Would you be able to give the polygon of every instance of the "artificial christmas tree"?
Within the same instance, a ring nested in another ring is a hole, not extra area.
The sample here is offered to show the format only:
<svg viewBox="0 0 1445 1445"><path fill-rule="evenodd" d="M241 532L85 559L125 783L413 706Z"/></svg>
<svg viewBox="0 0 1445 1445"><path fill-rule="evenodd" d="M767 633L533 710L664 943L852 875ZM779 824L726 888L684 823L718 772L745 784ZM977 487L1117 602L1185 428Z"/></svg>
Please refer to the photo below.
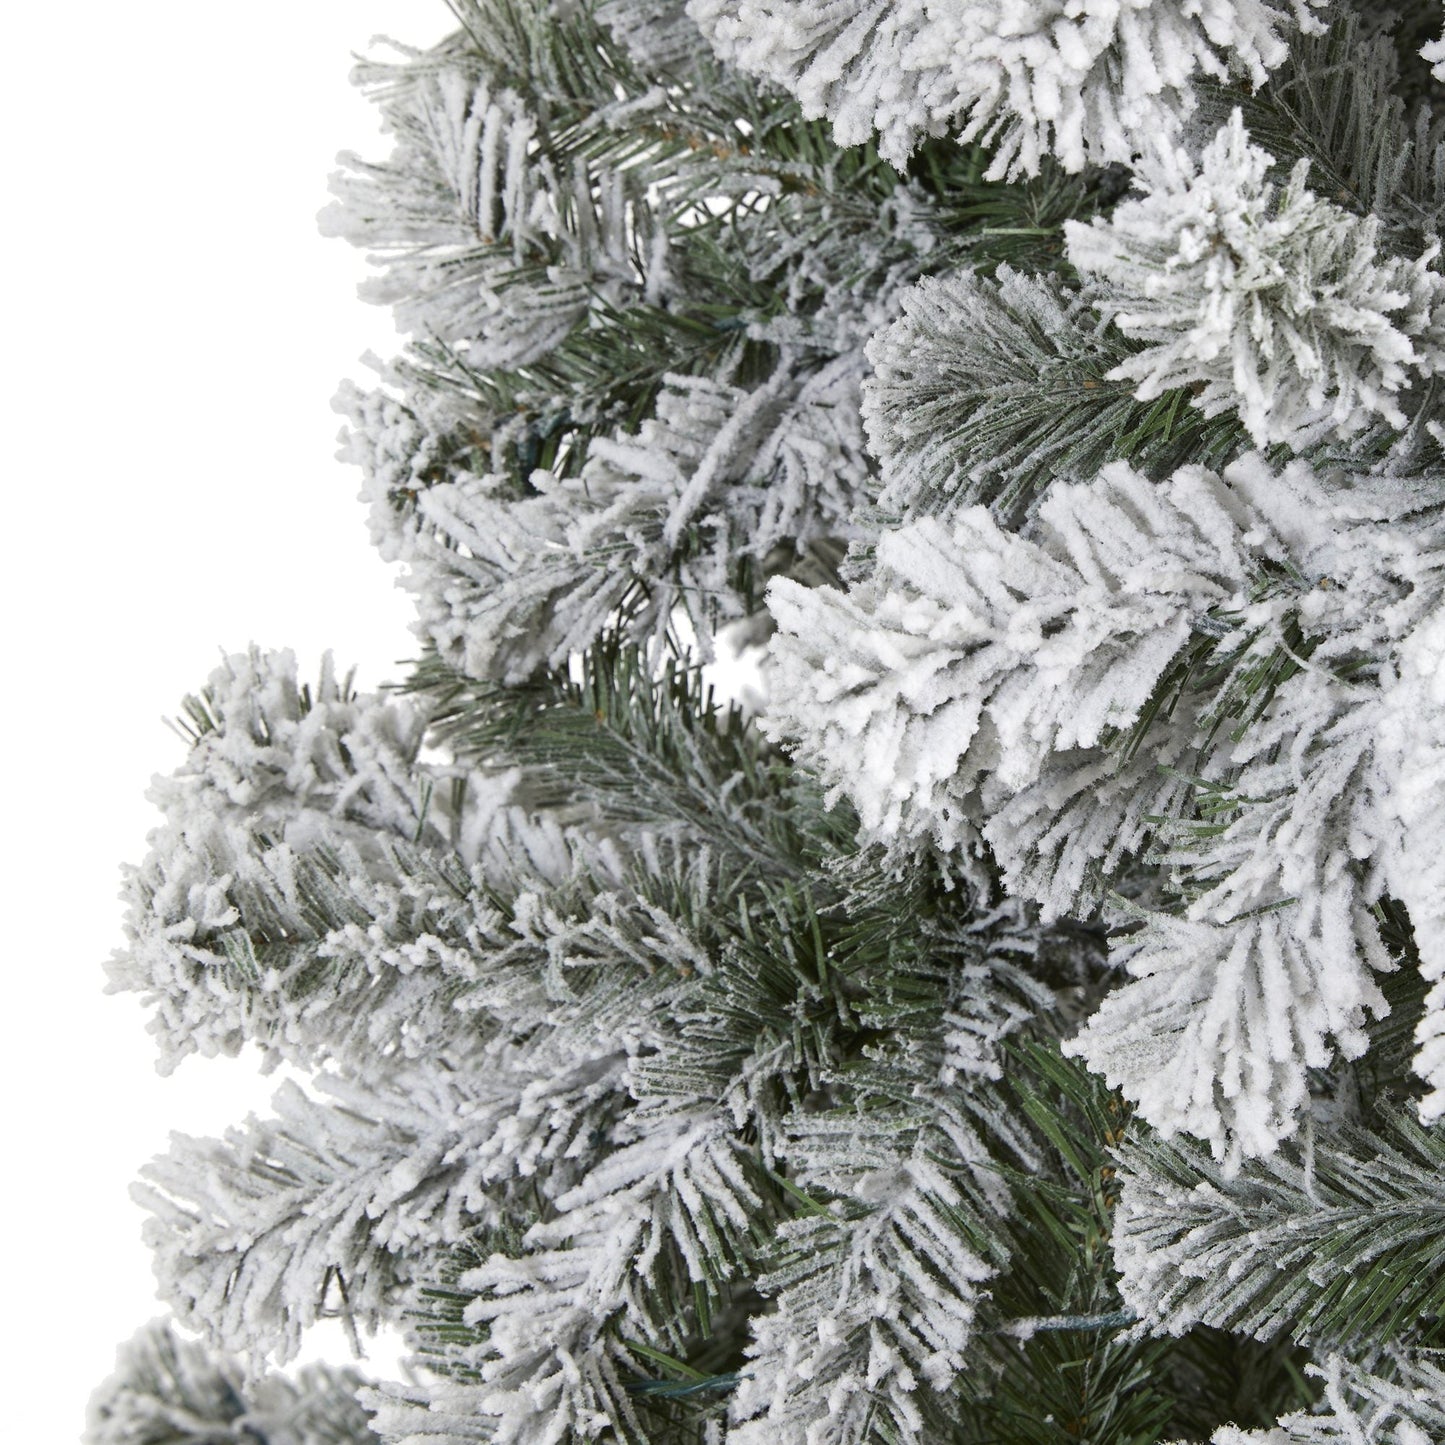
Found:
<svg viewBox="0 0 1445 1445"><path fill-rule="evenodd" d="M153 1328L94 1399L93 1445L197 1441L913 1443L1445 1440L1445 793L1445 284L1435 8L1243 1L906 5L460 0L451 40L360 68L397 141L386 161L345 160L324 225L373 250L410 347L340 399L378 545L416 594L422 655L399 689L358 696L327 662L313 689L287 653L235 655L187 705L190 754L154 795L166 818L129 882L129 941L111 978L149 998L165 1065L250 1044L314 1076L222 1140L179 1140L139 1186L163 1288L195 1345ZM412 1361L406 1381L276 1375L319 1317L403 1330ZM759 710L713 698L698 664L767 645Z"/></svg>

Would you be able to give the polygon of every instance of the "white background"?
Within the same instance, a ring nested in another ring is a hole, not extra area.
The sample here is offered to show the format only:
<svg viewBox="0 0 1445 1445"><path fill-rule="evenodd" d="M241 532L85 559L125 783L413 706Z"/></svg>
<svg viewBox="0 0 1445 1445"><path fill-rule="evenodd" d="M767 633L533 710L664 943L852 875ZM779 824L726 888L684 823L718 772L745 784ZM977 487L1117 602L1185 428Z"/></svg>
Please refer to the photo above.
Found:
<svg viewBox="0 0 1445 1445"><path fill-rule="evenodd" d="M397 348L389 317L354 298L365 265L343 242L321 240L314 225L337 150L382 151L371 109L347 83L352 57L377 31L429 45L452 27L441 0L253 0L241 7L165 0L82 0L82 4L17 6L8 29L4 106L7 317L3 394L6 519L4 700L6 989L3 1305L6 1439L41 1444L78 1438L89 1392L112 1368L116 1344L160 1311L127 1184L173 1129L210 1135L265 1104L275 1081L258 1078L253 1061L191 1061L163 1080L135 998L103 996L102 962L120 942L119 863L140 860L155 816L142 797L152 775L175 766L184 748L160 721L205 680L223 648L293 646L308 673L328 646L372 688L412 653L408 604L368 545L355 475L333 458L339 421L328 405L341 376L365 377L360 354Z"/></svg>

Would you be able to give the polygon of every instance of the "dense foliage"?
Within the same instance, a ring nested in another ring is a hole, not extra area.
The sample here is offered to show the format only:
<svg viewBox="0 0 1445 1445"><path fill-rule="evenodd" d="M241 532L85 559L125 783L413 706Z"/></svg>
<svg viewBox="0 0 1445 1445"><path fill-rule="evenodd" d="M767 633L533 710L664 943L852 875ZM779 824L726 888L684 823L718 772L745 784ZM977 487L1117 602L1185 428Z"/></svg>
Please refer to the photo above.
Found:
<svg viewBox="0 0 1445 1445"><path fill-rule="evenodd" d="M327 663L311 685L287 652L234 655L185 706L189 753L153 795L165 818L128 882L127 940L110 977L149 1000L164 1065L250 1046L308 1078L221 1140L178 1139L136 1187L174 1321L139 1335L91 1404L90 1445L558 1445L587 1440L685 1445L1421 1442L1445 1439L1445 274L1445 137L1439 7L1296 0L960 0L951 6L840 0L458 0L451 39L359 68L395 140L384 160L345 157L323 225L369 250L409 345L338 399L377 544L415 592L421 655L401 686L361 695ZM280 1372L321 1317L405 1335L410 1378L366 1383L346 1370ZM762 696L715 697L706 665L747 656L761 667Z"/></svg>

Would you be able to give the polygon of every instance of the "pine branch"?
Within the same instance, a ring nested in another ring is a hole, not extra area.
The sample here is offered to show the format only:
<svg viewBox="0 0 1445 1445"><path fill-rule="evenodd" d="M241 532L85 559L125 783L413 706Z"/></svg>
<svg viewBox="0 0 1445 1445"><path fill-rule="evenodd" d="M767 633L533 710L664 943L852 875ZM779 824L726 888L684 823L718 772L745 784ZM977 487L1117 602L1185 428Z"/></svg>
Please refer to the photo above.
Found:
<svg viewBox="0 0 1445 1445"><path fill-rule="evenodd" d="M119 1350L117 1372L95 1391L89 1406L84 1445L248 1445L261 1439L272 1445L379 1445L356 1394L365 1382L353 1371L315 1365L299 1371L294 1380L275 1372L249 1377L239 1363L176 1336L163 1321L155 1321Z"/></svg>
<svg viewBox="0 0 1445 1445"><path fill-rule="evenodd" d="M868 344L874 373L864 390L864 424L884 472L876 504L883 514L911 519L927 514L948 521L967 505L984 502L1002 519L1015 525L1032 510L1054 477L1086 480L1111 462L1125 461L1160 479L1186 461L1219 468L1247 446L1247 439L1233 419L1202 417L1181 387L1146 401L1137 400L1131 384L1110 377L1138 348L1114 328L1101 325L1073 286L1057 277L1030 277L1001 265L992 281L968 271L926 279L903 296L903 317Z"/></svg>
<svg viewBox="0 0 1445 1445"><path fill-rule="evenodd" d="M924 137L952 134L967 142L984 136L996 145L990 177L1034 174L1049 151L1070 171L1082 170L1087 160L1130 161L1132 136L1174 137L1191 105L1195 75L1243 74L1258 86L1285 55L1280 32L1311 27L1311 0L1282 8L1226 3L1207 19L1145 5L1128 19L1105 7L1079 13L1087 23L1058 30L1049 11L999 11L973 4L948 14L891 10L859 3L821 7L806 0L757 0L738 9L708 0L689 9L722 59L777 83L797 97L809 114L828 116L839 144L856 144L877 133L881 154L900 169Z"/></svg>
<svg viewBox="0 0 1445 1445"><path fill-rule="evenodd" d="M522 767L528 796L541 808L575 808L584 804L609 828L649 828L713 847L737 880L798 877L819 855L846 850L849 819L824 813L810 783L789 770L736 705L716 703L697 668L668 660L656 672L637 649L610 641L582 655L577 679L556 671L511 688L477 682L430 655L418 663L406 690L426 698L434 737L463 760L484 761L489 768Z"/></svg>
<svg viewBox="0 0 1445 1445"><path fill-rule="evenodd" d="M964 1380L957 1423L947 1438L964 1445L1008 1439L1035 1443L1084 1438L1099 1445L1147 1445L1184 1434L1199 1440L1223 1420L1264 1424L1311 1397L1298 1389L1295 1352L1196 1329L1179 1340L1143 1336L1132 1328L1137 1316L1118 1293L1112 1247L1119 1196L1115 1149L1133 1128L1128 1102L1059 1054L1056 1044L1024 1036L1008 1042L1004 1097L1030 1129L1037 1153L1032 1168L1005 1165L1016 1206L1004 1230L1010 1262L991 1286L978 1343L987 1356ZM1216 1377L1211 1389L1200 1387L1205 1373Z"/></svg>
<svg viewBox="0 0 1445 1445"><path fill-rule="evenodd" d="M1398 1441L1402 1445L1417 1445L1437 1437L1445 1424L1445 1373L1431 1357L1401 1358L1385 1366L1387 1373L1376 1375L1343 1357L1327 1357L1321 1366L1310 1366L1310 1373L1322 1380L1325 1394L1314 1412L1288 1414L1273 1431L1248 1433L1232 1428L1221 1429L1212 1437L1215 1445L1321 1445Z"/></svg>
<svg viewBox="0 0 1445 1445"><path fill-rule="evenodd" d="M1445 1195L1440 1187L1445 1139L1397 1111L1376 1130L1347 1124L1323 1128L1228 1178L1193 1141L1139 1137L1121 1155L1122 1202L1115 1237L1125 1299L1153 1326L1177 1334L1199 1322L1265 1339L1284 1331L1298 1341L1378 1350L1393 1342L1438 1345L1445 1308Z"/></svg>
<svg viewBox="0 0 1445 1445"><path fill-rule="evenodd" d="M1434 268L1438 244L1411 255L1380 254L1378 217L1353 215L1317 192L1306 159L1274 182L1275 157L1252 141L1236 108L1195 159L1165 150L1143 167L1149 194L1117 206L1107 219L1065 226L1070 261L1085 275L1089 297L1101 314L1143 347L1109 373L1109 379L1135 381L1141 402L1187 386L1206 417L1233 411L1258 447L1282 443L1298 449L1365 430L1378 418L1402 432L1408 425L1405 397L1416 382L1433 376L1445 325L1445 280Z"/></svg>
<svg viewBox="0 0 1445 1445"><path fill-rule="evenodd" d="M1445 198L1445 152L1427 107L1420 107L1411 116L1399 94L1399 60L1390 34L1367 34L1360 18L1343 9L1323 34L1298 34L1291 38L1289 56L1265 86L1252 91L1206 82L1200 86L1199 126L1214 129L1225 122L1233 108L1241 107L1249 133L1286 165L1308 159L1315 190L1359 214L1379 217L1402 254L1418 254L1440 230Z"/></svg>

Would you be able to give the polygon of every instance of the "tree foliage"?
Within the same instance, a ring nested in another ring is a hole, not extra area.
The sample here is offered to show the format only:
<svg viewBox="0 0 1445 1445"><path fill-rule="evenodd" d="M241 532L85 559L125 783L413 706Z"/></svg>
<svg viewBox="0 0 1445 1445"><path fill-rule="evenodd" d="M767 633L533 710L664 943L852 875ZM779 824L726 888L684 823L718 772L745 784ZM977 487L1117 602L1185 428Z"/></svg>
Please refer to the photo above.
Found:
<svg viewBox="0 0 1445 1445"><path fill-rule="evenodd" d="M416 597L420 656L399 686L362 695L327 662L312 687L286 652L232 655L183 707L186 756L152 792L163 818L127 884L126 942L109 973L149 1005L163 1067L247 1048L294 1070L263 1117L207 1141L177 1137L136 1186L164 1297L195 1342L152 1326L92 1402L90 1445L573 1445L950 1445L1433 1440L1441 1434L1445 1134L1445 332L1434 8L1226 0L866 6L801 0L457 0L455 35L358 69L393 138L389 156L344 156L324 226L372 252L376 300L410 333L402 354L338 398L376 542ZM279 1371L320 1318L403 1333L407 1379ZM753 657L762 692L729 698L704 665Z"/></svg>

